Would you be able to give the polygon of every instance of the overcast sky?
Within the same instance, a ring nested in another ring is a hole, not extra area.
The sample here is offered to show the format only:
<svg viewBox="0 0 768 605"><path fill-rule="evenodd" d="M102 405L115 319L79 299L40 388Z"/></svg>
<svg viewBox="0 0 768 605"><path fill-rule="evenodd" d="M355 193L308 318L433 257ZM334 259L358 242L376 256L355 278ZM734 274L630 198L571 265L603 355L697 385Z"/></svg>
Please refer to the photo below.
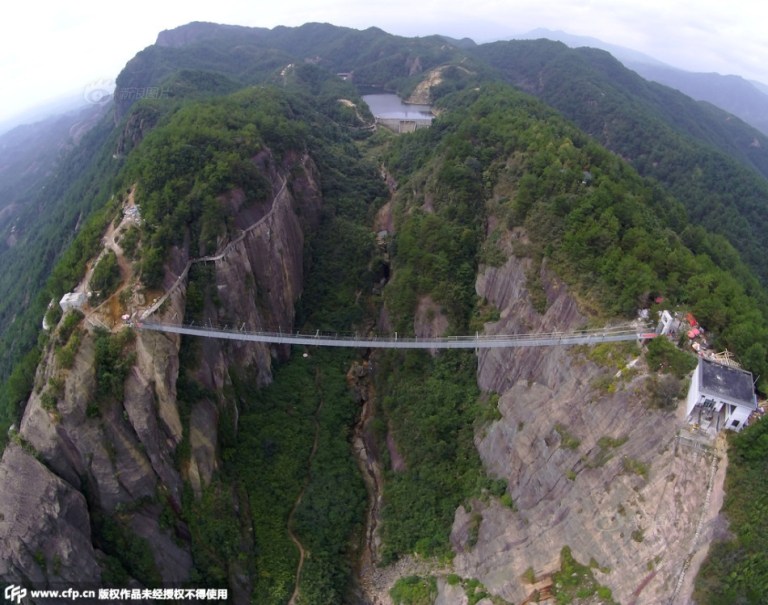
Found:
<svg viewBox="0 0 768 605"><path fill-rule="evenodd" d="M82 95L115 79L123 65L142 48L154 43L157 33L192 21L208 21L270 28L279 25L297 26L314 20L361 29L374 25L392 33L411 36L439 33L456 37L469 37L479 42L508 38L538 28L561 30L638 50L672 65L693 71L711 71L742 76L768 84L768 44L765 30L768 19L768 4L747 0L642 0L525 0L477 0L457 2L453 0L395 0L373 4L356 0L254 2L242 0L167 2L160 0L134 0L129 3L109 3L93 0L76 0L66 3L44 0L19 2L5 7L0 27L0 78L3 94L0 98L0 123L27 108L65 94Z"/></svg>

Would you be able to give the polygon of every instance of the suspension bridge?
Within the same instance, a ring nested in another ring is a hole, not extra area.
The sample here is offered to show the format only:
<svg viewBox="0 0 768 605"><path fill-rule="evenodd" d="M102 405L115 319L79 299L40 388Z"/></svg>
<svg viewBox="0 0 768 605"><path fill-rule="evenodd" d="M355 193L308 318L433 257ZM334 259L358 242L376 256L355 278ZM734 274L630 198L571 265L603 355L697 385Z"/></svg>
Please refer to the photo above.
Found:
<svg viewBox="0 0 768 605"><path fill-rule="evenodd" d="M201 337L261 343L329 347L401 349L477 349L552 346L592 345L607 342L640 341L655 337L655 332L638 330L637 326L628 325L572 332L560 332L525 334L497 335L478 334L465 336L451 336L424 338L412 337L401 337L397 334L384 336L365 336L316 333L249 331L242 329L156 323L140 321L131 324L137 329Z"/></svg>

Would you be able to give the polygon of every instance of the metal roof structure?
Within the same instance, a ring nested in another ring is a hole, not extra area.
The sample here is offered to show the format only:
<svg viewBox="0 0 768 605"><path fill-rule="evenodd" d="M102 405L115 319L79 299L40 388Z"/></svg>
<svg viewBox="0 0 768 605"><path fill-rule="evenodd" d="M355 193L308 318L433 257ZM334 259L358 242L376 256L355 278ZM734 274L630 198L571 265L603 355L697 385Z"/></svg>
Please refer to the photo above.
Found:
<svg viewBox="0 0 768 605"><path fill-rule="evenodd" d="M753 378L750 372L735 367L723 365L706 358L700 358L701 369L699 386L701 392L726 400L732 403L741 405L756 409L756 403Z"/></svg>

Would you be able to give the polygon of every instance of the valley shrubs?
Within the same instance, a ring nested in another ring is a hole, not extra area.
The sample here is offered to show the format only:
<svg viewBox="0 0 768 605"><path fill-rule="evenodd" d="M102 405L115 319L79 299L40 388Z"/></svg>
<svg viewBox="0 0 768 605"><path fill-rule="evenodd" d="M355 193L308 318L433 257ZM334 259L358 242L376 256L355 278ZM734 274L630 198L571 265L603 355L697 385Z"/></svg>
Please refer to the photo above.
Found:
<svg viewBox="0 0 768 605"><path fill-rule="evenodd" d="M102 582L108 586L118 587L127 585L132 578L147 586L158 587L162 584L162 578L157 568L149 542L136 534L129 524L128 519L121 515L109 516L103 513L95 513L92 524L94 533L93 539L96 546L106 554L106 559L102 573Z"/></svg>
<svg viewBox="0 0 768 605"><path fill-rule="evenodd" d="M293 590L299 554L287 531L288 523L308 553L301 576L300 593L307 603L343 603L352 568L352 545L356 543L365 512L366 492L350 447L351 432L358 410L349 392L345 377L351 357L343 350L316 350L307 358L298 355L275 371L274 384L262 389L253 389L250 380L235 379L235 391L241 407L237 442L223 452L226 481L247 496L254 552L252 601L260 603L287 602ZM218 558L222 567L234 555L226 549L219 549ZM195 555L196 566L205 573L205 559ZM211 548L204 543L199 543L196 550Z"/></svg>
<svg viewBox="0 0 768 605"><path fill-rule="evenodd" d="M398 579L390 591L390 595L395 605L433 605L437 595L437 587L435 577L430 577L424 578L417 576L408 576Z"/></svg>
<svg viewBox="0 0 768 605"><path fill-rule="evenodd" d="M500 483L486 478L474 442L474 424L479 414L478 397L475 375L477 362L471 353L446 350L433 359L428 353L414 351L403 353L392 351L382 355L377 372L377 391L381 397L382 411L394 429L392 437L407 466L403 471L387 471L382 514L383 562L391 562L401 554L415 552L423 556L450 556L449 535L456 507L465 499ZM387 443L380 443L381 452L387 450Z"/></svg>
<svg viewBox="0 0 768 605"><path fill-rule="evenodd" d="M671 374L665 374L661 375L653 375L648 378L649 403L653 406L659 409L668 411L676 409L679 399L685 395L684 382Z"/></svg>

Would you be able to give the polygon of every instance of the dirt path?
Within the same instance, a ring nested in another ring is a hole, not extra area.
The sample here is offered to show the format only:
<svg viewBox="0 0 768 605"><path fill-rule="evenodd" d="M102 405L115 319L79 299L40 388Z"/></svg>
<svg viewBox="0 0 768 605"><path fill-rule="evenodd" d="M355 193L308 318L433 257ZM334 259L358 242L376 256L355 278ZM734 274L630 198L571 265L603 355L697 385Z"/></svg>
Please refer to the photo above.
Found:
<svg viewBox="0 0 768 605"><path fill-rule="evenodd" d="M319 416L322 410L324 399L321 394L318 405L315 411L313 420L315 432L312 448L308 459L307 468L307 476L304 484L289 514L287 525L287 529L290 539L296 546L299 551L300 557L296 572L294 589L290 599L287 605L295 605L300 592L300 581L306 555L306 551L292 528L294 515L300 504L310 481L310 472L313 460L316 454L318 448L320 424L319 421ZM317 392L321 393L319 374L319 370L316 370L315 381Z"/></svg>

